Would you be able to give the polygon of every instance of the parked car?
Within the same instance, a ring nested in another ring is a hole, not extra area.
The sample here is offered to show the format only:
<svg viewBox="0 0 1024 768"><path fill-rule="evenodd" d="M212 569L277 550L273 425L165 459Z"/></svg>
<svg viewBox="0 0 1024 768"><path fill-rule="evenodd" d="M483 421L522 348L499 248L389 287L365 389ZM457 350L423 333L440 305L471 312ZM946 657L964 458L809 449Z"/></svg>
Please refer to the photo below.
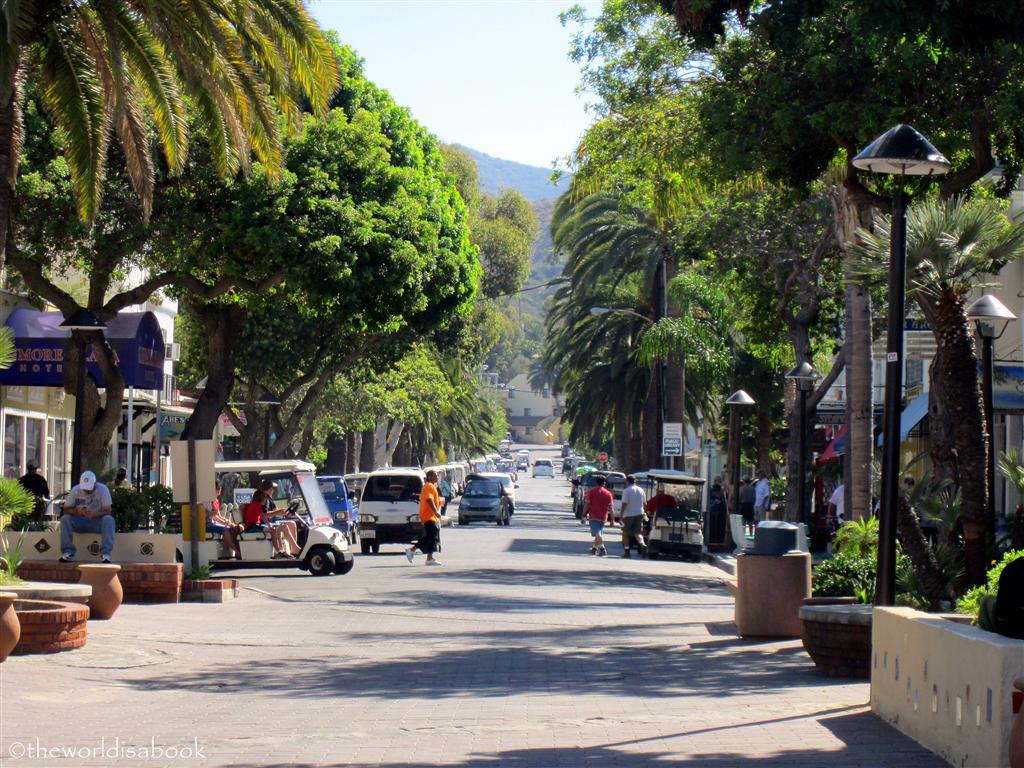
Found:
<svg viewBox="0 0 1024 768"><path fill-rule="evenodd" d="M583 522L582 514L586 494L596 486L596 476L605 476L606 486L613 496L614 514L618 517L622 494L625 487L625 474L618 472L591 470L574 480L573 505L573 515Z"/></svg>
<svg viewBox="0 0 1024 768"><path fill-rule="evenodd" d="M509 513L514 515L515 509L515 489L517 485L508 473L493 472L481 473L481 477L496 479L500 482L509 501Z"/></svg>
<svg viewBox="0 0 1024 768"><path fill-rule="evenodd" d="M505 489L499 479L476 474L472 474L467 479L466 488L459 506L458 524L463 526L475 521L493 522L499 525L510 525L511 505Z"/></svg>
<svg viewBox="0 0 1024 768"><path fill-rule="evenodd" d="M554 469L551 461L547 459L537 459L534 463L532 473L532 477L547 477L554 478Z"/></svg>
<svg viewBox="0 0 1024 768"><path fill-rule="evenodd" d="M356 543L358 530L358 505L350 493L344 476L338 475L323 475L317 477L318 483L332 517L334 527L343 532L351 545Z"/></svg>
<svg viewBox="0 0 1024 768"><path fill-rule="evenodd" d="M517 471L520 469L512 459L503 459L497 463L497 471L509 474L512 477L513 481L518 481L518 476Z"/></svg>

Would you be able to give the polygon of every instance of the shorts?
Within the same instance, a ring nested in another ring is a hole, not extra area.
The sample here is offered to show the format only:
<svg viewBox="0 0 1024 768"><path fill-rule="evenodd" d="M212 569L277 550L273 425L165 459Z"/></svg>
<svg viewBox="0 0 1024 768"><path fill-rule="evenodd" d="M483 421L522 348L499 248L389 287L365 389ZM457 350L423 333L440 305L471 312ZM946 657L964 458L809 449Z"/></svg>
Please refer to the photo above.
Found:
<svg viewBox="0 0 1024 768"><path fill-rule="evenodd" d="M224 531L228 529L228 526L220 523L208 522L206 524L206 532L210 534L223 534Z"/></svg>
<svg viewBox="0 0 1024 768"><path fill-rule="evenodd" d="M740 507L740 513L745 523L749 524L753 524L754 520L754 504L751 502L741 502Z"/></svg>
<svg viewBox="0 0 1024 768"><path fill-rule="evenodd" d="M589 519L590 532L591 536L598 536L602 534L605 525L605 521L598 520L594 519Z"/></svg>
<svg viewBox="0 0 1024 768"><path fill-rule="evenodd" d="M622 522L623 530L622 532L624 540L630 541L641 536L643 529L643 514L624 517Z"/></svg>

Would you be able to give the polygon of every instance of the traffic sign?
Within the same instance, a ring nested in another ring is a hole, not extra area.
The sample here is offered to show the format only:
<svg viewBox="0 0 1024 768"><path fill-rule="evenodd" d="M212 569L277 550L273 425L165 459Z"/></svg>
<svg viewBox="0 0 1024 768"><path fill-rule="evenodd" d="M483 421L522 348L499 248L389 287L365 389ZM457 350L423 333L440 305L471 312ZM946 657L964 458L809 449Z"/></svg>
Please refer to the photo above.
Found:
<svg viewBox="0 0 1024 768"><path fill-rule="evenodd" d="M662 456L682 456L682 446L683 442L682 431L682 423L670 423L668 422L663 425L663 437Z"/></svg>

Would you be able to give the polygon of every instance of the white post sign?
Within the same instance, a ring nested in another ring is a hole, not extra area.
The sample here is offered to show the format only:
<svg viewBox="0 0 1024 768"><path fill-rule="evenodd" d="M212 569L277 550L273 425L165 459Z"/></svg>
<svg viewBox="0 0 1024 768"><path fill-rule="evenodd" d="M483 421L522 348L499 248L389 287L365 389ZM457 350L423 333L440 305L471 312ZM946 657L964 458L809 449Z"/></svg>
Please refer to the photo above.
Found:
<svg viewBox="0 0 1024 768"><path fill-rule="evenodd" d="M663 423L663 435L662 456L682 456L683 438L682 427L682 423L667 423Z"/></svg>

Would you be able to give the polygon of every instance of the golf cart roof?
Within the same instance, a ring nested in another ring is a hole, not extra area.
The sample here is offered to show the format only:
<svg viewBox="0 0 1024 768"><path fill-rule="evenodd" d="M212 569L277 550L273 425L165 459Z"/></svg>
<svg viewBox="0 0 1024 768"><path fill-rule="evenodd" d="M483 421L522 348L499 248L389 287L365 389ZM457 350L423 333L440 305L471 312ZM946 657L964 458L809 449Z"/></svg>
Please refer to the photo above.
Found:
<svg viewBox="0 0 1024 768"><path fill-rule="evenodd" d="M270 460L236 460L215 462L214 466L215 472L221 473L234 472L255 472L259 473L284 472L315 472L316 466L312 463L306 461L291 459L272 459Z"/></svg>
<svg viewBox="0 0 1024 768"><path fill-rule="evenodd" d="M706 480L688 473L677 470L665 469L649 469L645 474L645 478L657 480L659 482L683 484L704 485Z"/></svg>

